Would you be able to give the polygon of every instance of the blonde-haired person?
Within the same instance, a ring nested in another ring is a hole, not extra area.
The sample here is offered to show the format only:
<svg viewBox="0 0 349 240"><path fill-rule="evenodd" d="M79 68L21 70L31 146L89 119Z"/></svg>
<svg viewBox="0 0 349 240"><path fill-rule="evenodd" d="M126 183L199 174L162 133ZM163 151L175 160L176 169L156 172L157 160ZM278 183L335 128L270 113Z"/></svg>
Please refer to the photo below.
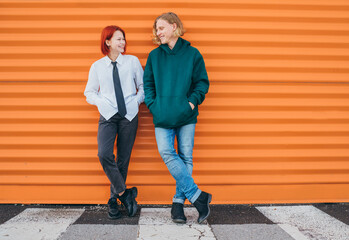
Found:
<svg viewBox="0 0 349 240"><path fill-rule="evenodd" d="M159 152L168 169L176 181L176 192L173 198L171 213L172 220L177 223L186 223L183 207L186 198L189 200L199 212L198 222L202 223L210 214L209 204L212 198L211 194L201 191L195 183L192 176L193 162L192 156L194 143L195 126L197 122L198 111L198 107L204 100L209 87L209 83L204 61L202 56L198 50L189 44L191 43L180 37L184 34L182 22L175 13L170 12L163 14L156 18L153 27L154 36L153 41L160 46L149 53L143 78L145 95L145 102L153 116L153 122L155 126L155 134ZM178 154L174 146L175 136L177 138Z"/></svg>
<svg viewBox="0 0 349 240"><path fill-rule="evenodd" d="M84 94L88 103L96 105L100 114L97 139L98 141L98 157L105 173L110 181L110 198L108 202L108 218L113 219L121 218L121 214L118 208L117 197L128 211L128 215L132 217L137 213L137 203L136 199L138 192L136 187L126 188L126 181L131 153L135 141L138 125L138 117L139 105L144 101L143 80L143 69L137 57L130 55L125 55L126 47L126 38L125 31L121 28L114 25L105 27L102 31L100 44L101 51L105 56L92 64ZM117 135L117 156L115 160L114 147Z"/></svg>

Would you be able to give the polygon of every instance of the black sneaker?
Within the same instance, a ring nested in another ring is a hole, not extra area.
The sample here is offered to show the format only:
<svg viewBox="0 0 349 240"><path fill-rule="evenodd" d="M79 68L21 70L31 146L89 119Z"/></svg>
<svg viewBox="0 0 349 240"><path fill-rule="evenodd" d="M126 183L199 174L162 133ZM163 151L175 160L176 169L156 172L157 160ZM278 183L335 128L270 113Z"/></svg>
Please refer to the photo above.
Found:
<svg viewBox="0 0 349 240"><path fill-rule="evenodd" d="M117 219L121 218L122 215L121 214L119 211L118 206L117 199L115 198L110 198L108 202L108 209L109 207L108 214L108 218L111 219Z"/></svg>
<svg viewBox="0 0 349 240"><path fill-rule="evenodd" d="M183 206L184 208L184 204L178 203L172 203L171 213L171 217L173 221L173 222L177 223L181 223L182 224L186 223L187 218L185 216Z"/></svg>
<svg viewBox="0 0 349 240"><path fill-rule="evenodd" d="M202 191L198 198L193 204L194 206L197 210L199 214L198 221L199 225L200 224L205 220L207 219L210 214L209 202L210 204L212 197L212 195L210 194Z"/></svg>
<svg viewBox="0 0 349 240"><path fill-rule="evenodd" d="M137 201L135 200L138 194L138 191L136 187L133 187L129 189L126 189L123 195L118 197L119 199L126 209L128 213L128 216L132 217L136 214L138 207Z"/></svg>

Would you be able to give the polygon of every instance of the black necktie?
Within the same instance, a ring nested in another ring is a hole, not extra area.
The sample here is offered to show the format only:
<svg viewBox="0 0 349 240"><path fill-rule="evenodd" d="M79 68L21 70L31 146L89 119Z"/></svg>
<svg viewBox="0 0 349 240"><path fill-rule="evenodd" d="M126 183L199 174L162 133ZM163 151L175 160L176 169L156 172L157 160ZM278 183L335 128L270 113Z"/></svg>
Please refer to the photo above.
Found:
<svg viewBox="0 0 349 240"><path fill-rule="evenodd" d="M119 75L117 65L116 67L116 62L111 62L113 66L113 79L115 92L117 104L118 106L118 114L124 117L126 114L127 113L124 98L123 93L121 87Z"/></svg>

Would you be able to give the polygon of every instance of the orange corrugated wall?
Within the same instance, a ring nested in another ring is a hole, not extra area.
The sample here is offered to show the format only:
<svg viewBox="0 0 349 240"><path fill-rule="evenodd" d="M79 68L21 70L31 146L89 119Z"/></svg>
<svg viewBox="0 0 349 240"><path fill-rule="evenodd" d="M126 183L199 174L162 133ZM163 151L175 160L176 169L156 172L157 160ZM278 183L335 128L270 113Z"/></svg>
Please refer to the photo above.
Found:
<svg viewBox="0 0 349 240"><path fill-rule="evenodd" d="M108 182L98 161L96 140L98 116L97 108L87 104L83 95L90 65L100 57L99 42L101 28L111 24L121 25L127 32L128 53L137 56L144 67L149 52L155 47L151 41L152 24L155 17L164 12L175 11L181 18L187 31L185 38L201 51L205 59L211 84L209 94L201 107L195 140L194 159L194 177L199 186L213 194L213 203L264 203L349 202L349 2L345 0L225 0L165 1L160 0L48 1L15 1L0 1L0 203L106 203L109 191ZM174 182L157 152L151 115L143 103L141 107L139 130L129 170L128 185L139 187L139 203L170 203L174 190Z"/></svg>

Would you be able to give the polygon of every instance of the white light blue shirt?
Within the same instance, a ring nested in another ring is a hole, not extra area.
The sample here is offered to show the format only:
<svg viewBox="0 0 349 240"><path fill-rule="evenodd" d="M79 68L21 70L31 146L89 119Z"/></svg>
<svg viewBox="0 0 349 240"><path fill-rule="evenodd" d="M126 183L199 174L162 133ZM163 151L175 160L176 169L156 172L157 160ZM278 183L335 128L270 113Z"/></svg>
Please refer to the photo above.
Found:
<svg viewBox="0 0 349 240"><path fill-rule="evenodd" d="M107 56L106 56L93 63L90 69L88 81L85 90L84 94L88 103L97 106L98 110L103 117L108 120L118 112L113 80L113 67L111 59ZM122 89L125 101L127 113L125 117L130 121L138 114L140 104L144 101L143 78L143 69L137 57L130 55L124 55L120 54L116 60Z"/></svg>

